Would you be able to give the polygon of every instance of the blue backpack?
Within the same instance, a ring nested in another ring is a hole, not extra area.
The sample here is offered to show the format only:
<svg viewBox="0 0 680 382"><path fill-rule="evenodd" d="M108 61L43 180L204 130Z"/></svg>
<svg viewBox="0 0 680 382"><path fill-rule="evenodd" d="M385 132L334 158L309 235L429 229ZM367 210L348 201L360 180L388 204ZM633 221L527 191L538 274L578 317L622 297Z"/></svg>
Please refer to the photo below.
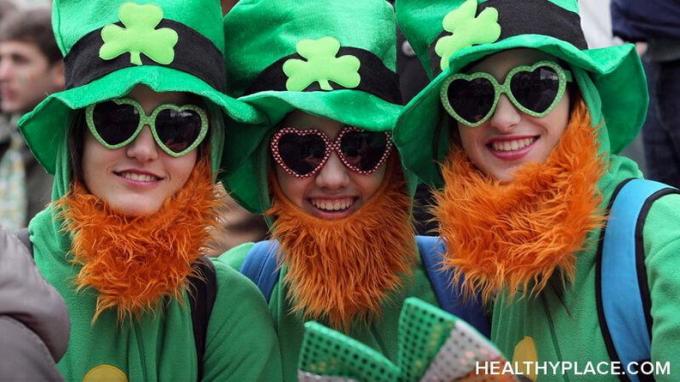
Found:
<svg viewBox="0 0 680 382"><path fill-rule="evenodd" d="M422 236L415 236L423 264L440 308L466 321L487 337L490 335L490 326L489 319L480 301L463 301L460 295L458 286L453 286L449 283L452 277L451 272L442 270L440 266L445 250L443 243L438 237ZM245 275L255 283L269 302L274 287L278 281L280 270L277 263L276 254L279 248L279 242L270 240L257 243L251 248L241 268L241 273Z"/></svg>
<svg viewBox="0 0 680 382"><path fill-rule="evenodd" d="M646 217L653 202L666 195L680 191L662 183L641 179L630 179L621 183L614 192L608 208L608 220L602 231L597 254L596 273L596 296L598 317L611 361L620 361L625 371L631 362L642 362L651 360L651 329L652 325L650 293L648 287L644 258L643 228ZM654 380L650 375L622 375L621 380L639 381L644 380Z"/></svg>

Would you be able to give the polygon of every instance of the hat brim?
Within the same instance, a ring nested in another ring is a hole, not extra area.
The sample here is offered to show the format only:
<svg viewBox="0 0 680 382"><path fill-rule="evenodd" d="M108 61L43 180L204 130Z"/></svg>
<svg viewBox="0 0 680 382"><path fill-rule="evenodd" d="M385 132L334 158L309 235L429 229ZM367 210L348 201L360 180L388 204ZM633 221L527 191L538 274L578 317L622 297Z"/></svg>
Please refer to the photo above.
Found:
<svg viewBox="0 0 680 382"><path fill-rule="evenodd" d="M58 146L64 142L64 135L68 129L73 111L104 100L121 97L129 93L135 86L143 84L157 92L186 92L198 95L222 108L227 116L240 123L262 123L265 119L257 110L245 103L225 95L191 74L170 68L158 66L143 66L121 69L87 84L50 95L19 121L19 127L30 149L39 162L49 173L55 174L56 168Z"/></svg>
<svg viewBox="0 0 680 382"><path fill-rule="evenodd" d="M520 35L511 37L497 43L481 45L463 49L450 60L450 67L438 75L405 106L395 128L394 139L402 154L404 165L416 173L423 182L435 186L441 186L443 182L439 170L439 164L446 151L447 139L443 136L435 136L444 109L440 106L439 91L442 83L451 75L471 64L495 53L511 49L524 48L536 49L557 57L572 66L588 72L600 96L583 94L587 103L593 98L596 105L590 105L594 125L601 122L601 116L606 122L611 152L617 153L634 139L646 117L647 103L646 81L640 60L633 46L629 44L598 49L581 50L566 42L549 36L539 35ZM599 107L601 101L601 110L592 110Z"/></svg>
<svg viewBox="0 0 680 382"><path fill-rule="evenodd" d="M391 131L403 106L388 102L371 94L361 91L345 89L327 92L321 91L302 92L266 91L239 98L265 114L270 121L266 124L245 126L226 138L222 164L225 171L224 179L226 187L237 201L249 210L256 213L262 213L270 207L269 192L267 185L267 172L269 167L268 140L276 127L287 114L295 110L299 110L371 131Z"/></svg>

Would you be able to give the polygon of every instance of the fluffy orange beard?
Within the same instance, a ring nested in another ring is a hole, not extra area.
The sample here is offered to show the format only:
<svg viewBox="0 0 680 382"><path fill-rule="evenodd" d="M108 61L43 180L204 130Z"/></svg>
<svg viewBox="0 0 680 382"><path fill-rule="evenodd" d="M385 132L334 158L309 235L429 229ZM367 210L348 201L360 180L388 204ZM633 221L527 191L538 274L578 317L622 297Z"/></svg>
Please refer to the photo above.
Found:
<svg viewBox="0 0 680 382"><path fill-rule="evenodd" d="M388 294L401 286L401 276L410 274L416 258L414 231L410 218L411 200L406 193L406 186L403 175L398 166L398 159L393 159L390 163L384 180L376 194L360 209L346 218L328 221L311 216L291 203L281 190L275 176L270 177L270 185L273 191L273 205L266 213L276 218L271 235L281 243L281 260L288 268L284 281L288 287L288 297L293 303L293 311L311 319L324 320L332 327L347 332L354 320L366 322L380 315L382 301Z"/></svg>
<svg viewBox="0 0 680 382"><path fill-rule="evenodd" d="M78 290L91 286L99 292L93 321L106 309L117 308L118 319L155 309L165 297L180 298L188 276L193 273L192 263L203 254L203 246L209 238L209 232L217 223L216 209L220 203L211 179L211 171L207 160L199 161L183 188L164 202L158 212L149 216L129 217L112 210L105 202L90 193L79 183L74 185L71 192L57 202L65 221L67 230L72 233L72 262L82 267L75 280Z"/></svg>
<svg viewBox="0 0 680 382"><path fill-rule="evenodd" d="M472 165L462 150L453 150L442 167L445 188L435 195L436 205L433 211L440 223L440 233L449 251L443 266L454 270L454 282L463 279L463 291L468 295L479 292L486 303L504 288L512 298L515 294L532 295L540 293L554 274L564 282L574 280L576 254L587 246L586 237L589 232L601 226L604 219L597 184L605 166L598 155L597 132L592 126L586 106L579 100L571 115L570 122L558 144L545 162L528 164L516 171L512 182L503 184L484 175Z"/></svg>

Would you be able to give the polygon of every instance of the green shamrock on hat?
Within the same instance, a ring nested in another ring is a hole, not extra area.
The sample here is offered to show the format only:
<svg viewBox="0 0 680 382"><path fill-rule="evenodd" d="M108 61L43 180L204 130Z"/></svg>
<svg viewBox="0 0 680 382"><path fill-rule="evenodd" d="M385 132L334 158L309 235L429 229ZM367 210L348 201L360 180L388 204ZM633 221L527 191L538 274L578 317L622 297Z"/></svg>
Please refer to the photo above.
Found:
<svg viewBox="0 0 680 382"><path fill-rule="evenodd" d="M440 66L442 70L446 70L449 66L449 60L452 54L466 47L476 44L493 43L500 37L501 29L498 23L498 11L494 8L488 8L481 12L479 16L475 17L477 10L477 0L468 0L458 8L452 11L446 15L443 21L443 29L453 34L451 35L442 37L437 42L435 46L435 52L441 57Z"/></svg>
<svg viewBox="0 0 680 382"><path fill-rule="evenodd" d="M99 56L104 60L110 60L129 52L131 56L131 64L142 65L141 57L142 53L157 63L164 65L170 64L174 59L174 47L178 40L178 33L169 28L155 29L163 18L163 10L157 5L140 5L133 3L124 3L119 10L119 17L125 28L111 23L102 29L101 36L104 42L99 52Z"/></svg>
<svg viewBox="0 0 680 382"><path fill-rule="evenodd" d="M346 88L354 88L358 86L361 80L358 70L360 66L360 62L358 58L352 55L336 56L340 48L340 42L332 37L326 37L316 40L305 39L298 42L296 48L298 53L307 60L289 59L283 64L283 71L288 77L286 88L290 91L302 91L314 82L318 82L322 90L334 90L328 81L332 81Z"/></svg>

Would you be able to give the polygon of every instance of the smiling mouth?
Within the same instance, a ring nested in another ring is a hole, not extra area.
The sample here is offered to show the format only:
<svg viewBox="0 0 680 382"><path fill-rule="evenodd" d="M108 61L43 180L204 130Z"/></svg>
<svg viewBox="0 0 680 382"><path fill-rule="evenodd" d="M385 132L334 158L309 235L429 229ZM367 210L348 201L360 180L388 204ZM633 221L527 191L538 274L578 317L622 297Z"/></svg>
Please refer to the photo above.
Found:
<svg viewBox="0 0 680 382"><path fill-rule="evenodd" d="M531 145L539 139L537 135L536 137L531 137L519 139L511 140L498 141L494 141L486 145L492 150L498 152L511 152L518 151L522 150Z"/></svg>
<svg viewBox="0 0 680 382"><path fill-rule="evenodd" d="M355 202L355 198L348 197L348 198L335 199L331 200L327 199L309 199L310 204L311 204L316 208L324 212L328 212L332 213L343 212L349 210Z"/></svg>
<svg viewBox="0 0 680 382"><path fill-rule="evenodd" d="M125 172L114 172L116 175L125 179L137 182L156 182L162 180L162 178L153 175L147 174L143 174L131 172L123 171Z"/></svg>

